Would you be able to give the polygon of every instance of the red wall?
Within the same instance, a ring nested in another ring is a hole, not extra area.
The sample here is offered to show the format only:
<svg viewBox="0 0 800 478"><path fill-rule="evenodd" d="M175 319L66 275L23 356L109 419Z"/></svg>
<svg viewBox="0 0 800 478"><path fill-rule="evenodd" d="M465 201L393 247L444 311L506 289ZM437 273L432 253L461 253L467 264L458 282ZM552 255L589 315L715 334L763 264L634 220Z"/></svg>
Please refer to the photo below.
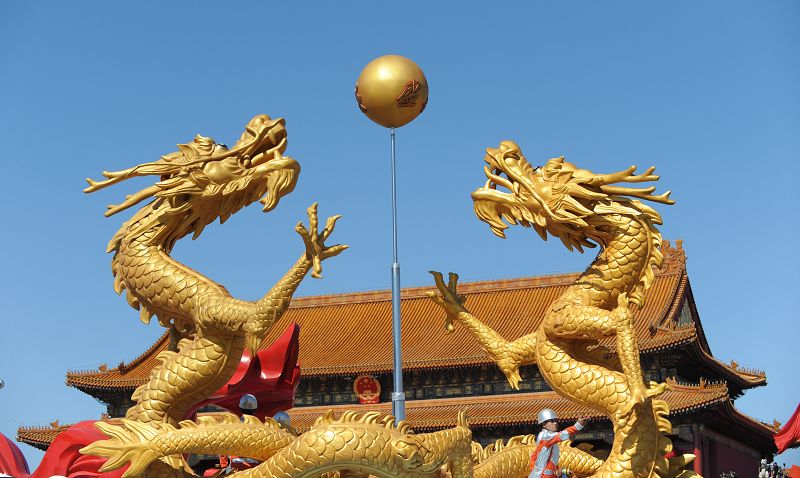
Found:
<svg viewBox="0 0 800 478"><path fill-rule="evenodd" d="M759 459L713 439L707 436L703 437L706 442L705 450L707 455L703 457L703 467L706 472L705 478L719 478L723 472L734 471L741 477L752 477L757 476L759 464Z"/></svg>

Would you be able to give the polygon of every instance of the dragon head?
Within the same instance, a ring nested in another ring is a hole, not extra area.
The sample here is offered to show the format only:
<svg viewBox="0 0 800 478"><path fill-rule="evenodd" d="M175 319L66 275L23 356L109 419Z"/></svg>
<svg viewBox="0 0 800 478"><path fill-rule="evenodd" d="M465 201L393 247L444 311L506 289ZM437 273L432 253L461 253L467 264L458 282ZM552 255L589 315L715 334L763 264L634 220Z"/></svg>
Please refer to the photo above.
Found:
<svg viewBox="0 0 800 478"><path fill-rule="evenodd" d="M230 148L207 137L197 135L191 143L178 145L178 151L162 156L160 160L115 172L102 172L106 180L98 181L87 179L89 186L83 191L90 193L133 177L150 175L160 177L158 182L129 196L121 204L108 206L105 216L110 216L133 206L147 199L154 198L148 205L142 208L115 236L109 245L109 251L114 250L125 237L133 238L150 229L157 231L148 239L152 243L172 242L190 233L198 237L206 225L218 218L223 222L240 209L257 200L262 203L265 212L274 208L282 197L294 189L300 170L299 164L291 158L282 156L288 144L284 119L272 119L266 115L258 115L249 122L239 140Z"/></svg>
<svg viewBox="0 0 800 478"><path fill-rule="evenodd" d="M635 166L619 172L605 175L578 168L561 157L550 159L544 166L534 168L526 159L517 144L511 141L503 141L498 148L487 148L485 172L487 180L484 186L472 193L475 212L479 219L489 224L493 234L505 238L506 222L534 228L545 241L548 233L559 238L571 250L575 248L582 252L584 247L595 247L595 243L605 245L608 238L602 227L608 223L603 218L613 214L631 215L637 217L644 215L653 223L660 224L662 220L655 210L631 198L638 198L668 204L674 203L669 197L669 192L656 196L651 195L656 187L632 188L612 185L621 182L642 182L657 181L659 177L652 174L655 168L649 168L643 175L634 175ZM506 188L508 192L498 191L498 186Z"/></svg>

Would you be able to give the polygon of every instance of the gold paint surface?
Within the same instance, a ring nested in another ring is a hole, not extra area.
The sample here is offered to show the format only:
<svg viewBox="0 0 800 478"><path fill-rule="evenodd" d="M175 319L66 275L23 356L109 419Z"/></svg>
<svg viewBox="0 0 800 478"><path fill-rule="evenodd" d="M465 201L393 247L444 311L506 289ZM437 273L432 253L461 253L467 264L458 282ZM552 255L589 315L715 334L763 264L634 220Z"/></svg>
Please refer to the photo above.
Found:
<svg viewBox="0 0 800 478"><path fill-rule="evenodd" d="M284 120L258 115L248 122L239 140L230 148L208 137L198 135L192 142L178 145L178 151L164 155L159 160L116 172L104 172L102 181L89 180L85 192L90 193L138 176L154 176L154 184L128 196L122 204L109 206L105 216L110 216L148 200L117 232L109 243L108 252L113 253L112 266L115 292L126 295L127 302L139 312L140 319L147 324L156 315L160 324L169 329L176 342L174 349L161 353L148 381L133 392L132 399L135 403L126 413L127 429L143 433L145 423L158 427L176 427L195 405L208 397L230 380L247 346L254 354L272 326L287 310L293 294L308 271L314 277L321 277L322 261L343 252L347 245L326 246L325 242L333 232L338 216L330 217L320 231L316 203L308 208L309 229L300 222L295 228L303 243L303 251L293 266L261 299L251 302L234 298L224 287L172 258L170 253L176 242L188 236L196 239L208 224L218 219L222 222L245 206L258 200L266 213L276 207L280 199L294 189L301 167L294 159L282 155L288 145ZM168 454L142 473L154 476L179 476L187 472L176 455Z"/></svg>
<svg viewBox="0 0 800 478"><path fill-rule="evenodd" d="M89 193L137 176L156 176L155 184L127 197L122 204L109 207L108 216L150 199L113 237L107 250L113 253L114 286L147 323L153 315L178 338L176 348L162 353L149 381L133 393L135 403L119 426L100 422L96 425L108 438L85 447L81 452L108 458L102 472L129 465L123 477L193 477L179 456L188 453L234 454L263 460L257 467L234 474L241 478L302 478L312 476L365 478L371 475L396 478L525 478L535 442L532 436L515 437L484 448L473 442L465 412L459 412L455 428L416 435L407 424L375 412L360 414L348 410L337 417L329 410L299 437L272 421L226 415L181 421L193 405L205 399L229 379L247 346L254 350L275 321L286 311L294 291L308 272L319 278L324 260L342 253L346 245L325 246L339 216L333 216L320 231L316 203L308 209L309 227L296 224L305 249L293 267L257 302L234 299L223 287L170 257L175 242L191 234L196 238L215 219L223 220L257 199L267 212L294 188L300 168L295 160L282 155L286 147L285 122L262 115L250 120L240 140L230 149L202 135L157 161L121 171L104 173L105 181L89 181ZM561 395L606 413L615 425L615 439L610 456L603 462L562 442L559 465L575 477L638 478L691 478L696 474L680 469L692 460L691 455L664 459L672 444L665 435L671 432L666 402L655 398L664 391L666 384L644 385L630 306L643 306L644 292L653 282L652 268L661 264L659 215L637 199L671 203L667 195L652 196L653 190L614 186L613 183L656 181L652 169L638 176L633 169L600 176L556 157L534 170L513 142L503 142L499 148L487 150L487 184L473 194L476 214L502 237L507 222L535 228L540 235L557 235L568 248L603 247L597 260L552 306L539 329L509 342L468 312L457 289L457 275L452 274L447 285L440 273L434 273L438 293L428 295L447 312L446 328L451 331L457 323L468 328L501 369L514 389L519 387L519 366L536 362L551 387ZM421 99L421 80L397 80L392 69L386 77L403 88L393 97L402 109ZM597 340L610 334L616 337L616 355L596 346ZM368 113L371 107L366 93L362 98Z"/></svg>
<svg viewBox="0 0 800 478"><path fill-rule="evenodd" d="M373 121L387 128L395 128L400 127L414 120L426 107L428 100L428 84L425 75L416 63L409 59L398 55L385 55L370 62L362 71L356 83L355 90L355 97L361 111Z"/></svg>
<svg viewBox="0 0 800 478"><path fill-rule="evenodd" d="M662 265L661 234L656 227L662 223L660 214L640 200L672 204L669 193L654 196L655 187L635 188L616 184L652 182L659 180L652 167L637 176L635 166L612 174L597 174L568 162L562 157L550 159L541 167L531 166L515 142L503 141L498 148L488 148L485 158L486 184L472 194L476 216L488 224L495 235L503 238L510 224L534 229L544 240L550 235L558 237L569 250L600 246L601 250L594 262L551 306L540 326L529 334L509 342L468 311L457 289L458 276L452 272L446 284L441 272L433 272L437 290L427 295L446 312L445 329L453 332L456 322L467 328L504 374L512 387L518 390L520 381L519 366L535 363L552 389L564 397L607 414L614 426L615 436L610 455L590 476L609 478L658 477L665 478L697 476L693 471L681 469L693 459L692 455L664 458L673 447L666 435L671 433L667 402L656 398L668 387L663 383L644 384L631 307L644 306L644 292L653 284L653 268ZM615 354L596 345L606 336L616 337Z"/></svg>

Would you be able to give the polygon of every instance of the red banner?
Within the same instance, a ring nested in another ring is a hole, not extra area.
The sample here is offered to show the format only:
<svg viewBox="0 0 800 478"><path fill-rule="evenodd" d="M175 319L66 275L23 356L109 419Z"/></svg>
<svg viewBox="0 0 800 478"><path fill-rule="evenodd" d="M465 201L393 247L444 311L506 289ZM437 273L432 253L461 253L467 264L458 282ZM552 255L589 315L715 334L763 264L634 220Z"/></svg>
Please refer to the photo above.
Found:
<svg viewBox="0 0 800 478"><path fill-rule="evenodd" d="M789 420L780 431L777 432L774 436L774 440L779 454L788 449L800 446L800 403L797 408Z"/></svg>

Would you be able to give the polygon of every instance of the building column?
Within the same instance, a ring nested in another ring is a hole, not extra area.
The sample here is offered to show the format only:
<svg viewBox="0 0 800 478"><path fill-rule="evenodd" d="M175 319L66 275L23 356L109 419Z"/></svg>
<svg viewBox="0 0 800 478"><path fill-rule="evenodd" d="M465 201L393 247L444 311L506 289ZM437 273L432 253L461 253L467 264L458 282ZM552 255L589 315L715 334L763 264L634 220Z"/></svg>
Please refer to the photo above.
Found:
<svg viewBox="0 0 800 478"><path fill-rule="evenodd" d="M695 455L695 459L693 461L693 471L699 475L703 475L702 462L703 458L702 447L702 440L700 432L700 428L696 425L692 425L693 443L693 454Z"/></svg>

